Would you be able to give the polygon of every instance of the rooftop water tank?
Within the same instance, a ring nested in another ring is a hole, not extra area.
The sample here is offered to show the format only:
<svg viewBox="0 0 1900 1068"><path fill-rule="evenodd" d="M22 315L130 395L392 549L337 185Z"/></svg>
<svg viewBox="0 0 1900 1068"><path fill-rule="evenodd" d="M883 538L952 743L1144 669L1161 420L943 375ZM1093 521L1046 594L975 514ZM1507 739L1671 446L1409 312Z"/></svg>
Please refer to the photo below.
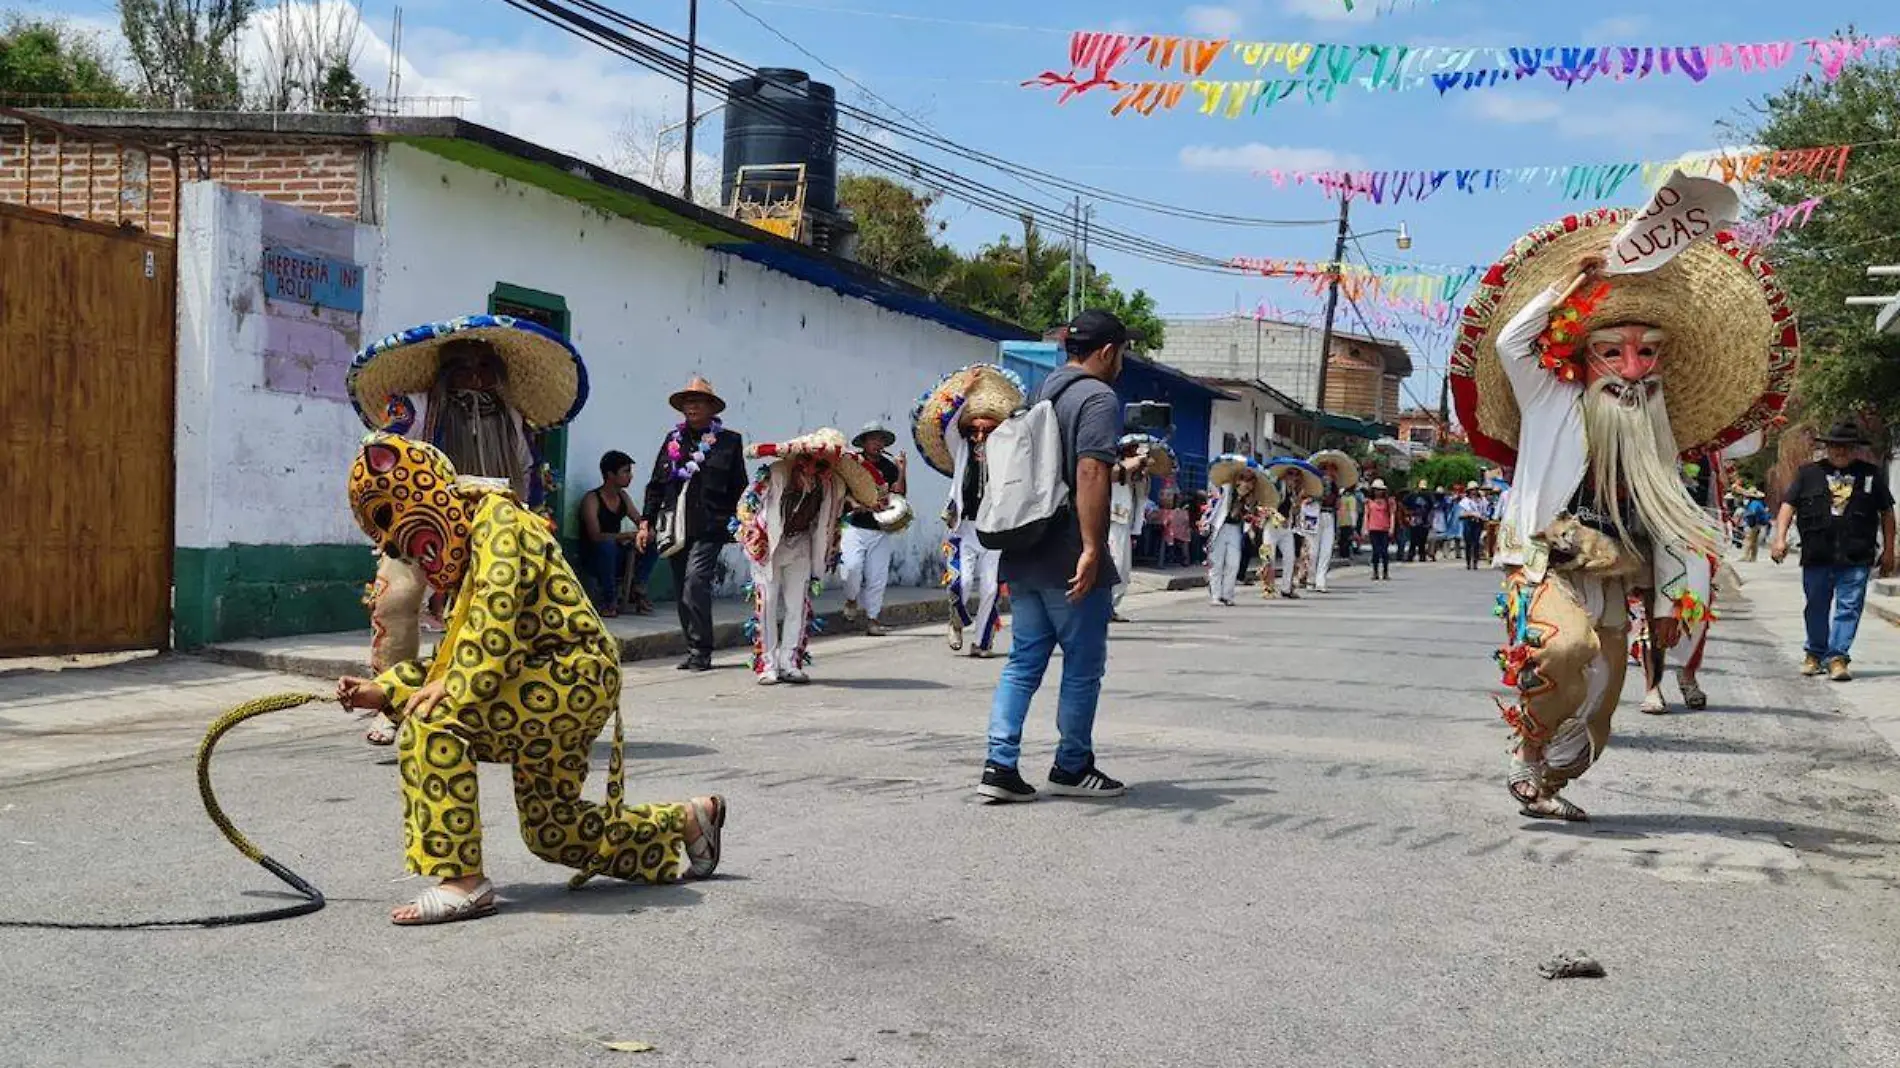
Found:
<svg viewBox="0 0 1900 1068"><path fill-rule="evenodd" d="M782 68L760 68L754 76L730 81L727 86L728 105L724 119L721 203L731 205L735 177L741 167L802 164L806 167L806 210L835 213L837 174L836 151L837 119L835 92L831 86L812 81L804 71Z"/></svg>

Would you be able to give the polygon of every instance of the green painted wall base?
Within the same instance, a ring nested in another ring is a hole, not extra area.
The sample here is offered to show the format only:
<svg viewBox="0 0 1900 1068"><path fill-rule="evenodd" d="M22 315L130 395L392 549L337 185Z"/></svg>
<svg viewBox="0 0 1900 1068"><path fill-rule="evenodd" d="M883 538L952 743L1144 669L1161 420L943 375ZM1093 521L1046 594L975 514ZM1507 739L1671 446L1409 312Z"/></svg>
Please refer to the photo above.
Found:
<svg viewBox="0 0 1900 1068"><path fill-rule="evenodd" d="M344 545L234 545L213 549L178 548L175 553L174 588L174 646L184 650L222 641L368 628L368 613L361 600L366 586L375 576L375 561L367 544Z"/></svg>

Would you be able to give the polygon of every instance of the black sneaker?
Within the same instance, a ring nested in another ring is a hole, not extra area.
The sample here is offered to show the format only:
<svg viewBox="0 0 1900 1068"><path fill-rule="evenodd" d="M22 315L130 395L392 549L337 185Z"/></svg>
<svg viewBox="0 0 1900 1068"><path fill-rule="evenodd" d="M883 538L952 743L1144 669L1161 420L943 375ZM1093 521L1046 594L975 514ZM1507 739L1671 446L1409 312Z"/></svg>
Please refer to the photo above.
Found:
<svg viewBox="0 0 1900 1068"><path fill-rule="evenodd" d="M978 790L978 794L998 802L1023 802L1035 800L1038 792L1022 778L1017 768L1009 767L994 763L986 763Z"/></svg>
<svg viewBox="0 0 1900 1068"><path fill-rule="evenodd" d="M1124 784L1103 774L1092 763L1080 773L1069 773L1057 768L1052 768L1048 777L1047 791L1052 796L1088 798L1110 798L1123 796L1126 791Z"/></svg>

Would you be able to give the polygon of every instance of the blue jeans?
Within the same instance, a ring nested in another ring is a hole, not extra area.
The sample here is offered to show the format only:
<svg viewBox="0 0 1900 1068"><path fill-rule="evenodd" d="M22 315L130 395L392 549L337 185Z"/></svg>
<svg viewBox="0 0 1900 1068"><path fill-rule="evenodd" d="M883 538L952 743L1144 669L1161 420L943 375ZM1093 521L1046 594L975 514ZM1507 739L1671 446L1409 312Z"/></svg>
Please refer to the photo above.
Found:
<svg viewBox="0 0 1900 1068"><path fill-rule="evenodd" d="M1815 566L1803 568L1803 582L1806 601L1804 615L1807 637L1804 651L1825 663L1835 658L1848 659L1862 613L1871 570L1869 566Z"/></svg>
<svg viewBox="0 0 1900 1068"><path fill-rule="evenodd" d="M617 607L619 603L619 577L633 553L633 547L612 541L601 541L587 543L587 558L588 568L596 587L595 607L602 610Z"/></svg>
<svg viewBox="0 0 1900 1068"><path fill-rule="evenodd" d="M1106 662L1108 629L1113 607L1113 588L1099 585L1077 604L1069 604L1063 588L1037 588L1010 584L1012 647L995 692L988 732L988 762L1013 768L1019 764L1022 733L1032 699L1040 686L1054 649L1059 645L1064 653L1056 717L1060 740L1054 764L1066 773L1081 773L1093 764L1092 734Z"/></svg>

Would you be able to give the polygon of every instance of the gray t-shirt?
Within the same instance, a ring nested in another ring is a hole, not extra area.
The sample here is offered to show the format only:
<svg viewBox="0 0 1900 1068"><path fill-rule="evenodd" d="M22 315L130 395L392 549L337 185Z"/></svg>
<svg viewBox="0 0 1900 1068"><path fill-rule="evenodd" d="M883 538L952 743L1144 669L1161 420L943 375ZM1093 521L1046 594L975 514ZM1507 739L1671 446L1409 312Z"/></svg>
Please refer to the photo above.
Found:
<svg viewBox="0 0 1900 1068"><path fill-rule="evenodd" d="M1064 365L1051 374L1036 393L1035 403L1051 396L1066 383L1080 378L1053 402L1063 441L1064 476L1073 494L1076 465L1081 457L1113 464L1117 461L1118 443L1123 431L1122 409L1113 388L1072 365ZM1022 587L1065 589L1073 576L1082 546L1080 524L1073 511L1067 524L1053 531L1032 549L1002 553L999 576L1003 582ZM1121 580L1109 556L1103 555L1095 588L1110 588Z"/></svg>

